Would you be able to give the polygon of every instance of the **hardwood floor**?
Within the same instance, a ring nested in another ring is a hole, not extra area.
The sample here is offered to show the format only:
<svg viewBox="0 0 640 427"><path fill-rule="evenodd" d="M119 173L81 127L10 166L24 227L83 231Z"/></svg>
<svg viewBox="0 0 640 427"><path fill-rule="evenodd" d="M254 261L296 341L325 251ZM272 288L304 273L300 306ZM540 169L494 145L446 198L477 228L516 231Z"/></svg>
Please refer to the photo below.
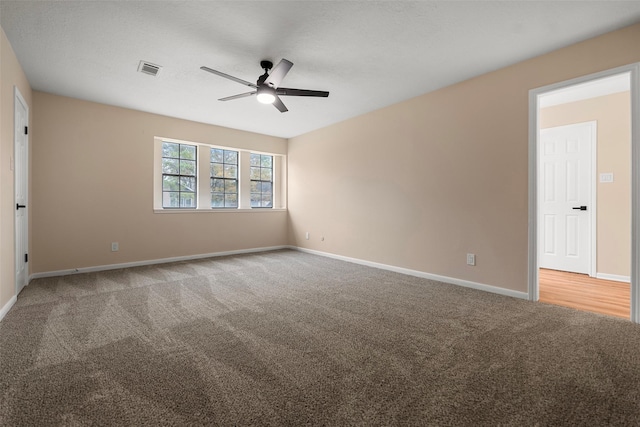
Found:
<svg viewBox="0 0 640 427"><path fill-rule="evenodd" d="M544 269L539 269L539 301L618 317L630 319L630 284L621 282L597 279L581 274Z"/></svg>

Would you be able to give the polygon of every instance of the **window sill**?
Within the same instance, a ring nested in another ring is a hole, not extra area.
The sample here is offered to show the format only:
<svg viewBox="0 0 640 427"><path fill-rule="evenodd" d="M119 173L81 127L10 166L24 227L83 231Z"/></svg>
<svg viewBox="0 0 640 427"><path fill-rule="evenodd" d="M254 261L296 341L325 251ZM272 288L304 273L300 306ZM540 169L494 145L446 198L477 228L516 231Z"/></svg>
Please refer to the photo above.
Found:
<svg viewBox="0 0 640 427"><path fill-rule="evenodd" d="M160 209L154 208L154 213L167 214L174 214L197 213L255 213L259 212L263 213L268 212L285 212L288 210L285 208L238 208L240 209L233 208L211 209L181 209L177 208L173 209Z"/></svg>

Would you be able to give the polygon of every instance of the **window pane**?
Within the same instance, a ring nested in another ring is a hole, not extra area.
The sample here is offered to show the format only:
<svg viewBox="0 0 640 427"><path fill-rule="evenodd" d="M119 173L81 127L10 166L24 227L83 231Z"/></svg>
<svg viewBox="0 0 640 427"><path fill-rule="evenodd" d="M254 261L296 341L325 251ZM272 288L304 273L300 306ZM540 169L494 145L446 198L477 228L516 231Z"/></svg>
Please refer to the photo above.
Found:
<svg viewBox="0 0 640 427"><path fill-rule="evenodd" d="M224 168L224 177L227 178L237 178L237 166L229 165L225 165Z"/></svg>
<svg viewBox="0 0 640 427"><path fill-rule="evenodd" d="M225 180L225 193L237 193L237 180L234 180L229 179Z"/></svg>
<svg viewBox="0 0 640 427"><path fill-rule="evenodd" d="M266 193L271 193L272 191L272 183L270 182L262 182L261 185L261 192Z"/></svg>
<svg viewBox="0 0 640 427"><path fill-rule="evenodd" d="M178 191L179 187L179 178L175 176L163 176L163 191Z"/></svg>
<svg viewBox="0 0 640 427"><path fill-rule="evenodd" d="M196 174L196 161L182 160L180 162L180 174L183 175L195 176Z"/></svg>
<svg viewBox="0 0 640 427"><path fill-rule="evenodd" d="M259 181L251 181L251 186L250 190L252 193L261 191L261 182Z"/></svg>
<svg viewBox="0 0 640 427"><path fill-rule="evenodd" d="M260 168L258 167L251 167L250 170L250 179L253 180L260 180Z"/></svg>
<svg viewBox="0 0 640 427"><path fill-rule="evenodd" d="M261 155L261 165L262 167L271 168L272 166L272 156Z"/></svg>
<svg viewBox="0 0 640 427"><path fill-rule="evenodd" d="M163 192L163 207L179 207L179 193L177 192Z"/></svg>
<svg viewBox="0 0 640 427"><path fill-rule="evenodd" d="M224 153L224 163L229 164L233 164L237 165L237 153L238 152L225 150Z"/></svg>
<svg viewBox="0 0 640 427"><path fill-rule="evenodd" d="M162 169L163 173L170 174L178 174L179 172L179 160L175 159L169 159L163 158L162 161Z"/></svg>
<svg viewBox="0 0 640 427"><path fill-rule="evenodd" d="M212 165L211 163L211 176L214 177L223 177L224 175L224 168L222 164L213 163Z"/></svg>
<svg viewBox="0 0 640 427"><path fill-rule="evenodd" d="M224 194L212 194L211 199L211 207L213 208L224 207Z"/></svg>
<svg viewBox="0 0 640 427"><path fill-rule="evenodd" d="M267 194L263 193L262 196L261 201L262 199L262 207L271 207L272 200L271 195L272 194Z"/></svg>
<svg viewBox="0 0 640 427"><path fill-rule="evenodd" d="M251 207L260 207L261 205L261 194L259 193L252 193L251 196Z"/></svg>
<svg viewBox="0 0 640 427"><path fill-rule="evenodd" d="M164 142L163 145L163 157L178 158L179 158L179 144L174 143L170 143Z"/></svg>
<svg viewBox="0 0 640 427"><path fill-rule="evenodd" d="M211 162L215 162L222 163L223 161L223 151L225 150L219 149L213 149L212 147L211 152Z"/></svg>
<svg viewBox="0 0 640 427"><path fill-rule="evenodd" d="M180 195L180 207L192 208L196 208L195 197L195 193L189 193L181 192Z"/></svg>
<svg viewBox="0 0 640 427"><path fill-rule="evenodd" d="M181 144L180 147L180 158L183 159L187 159L194 160L196 157L196 147L194 146Z"/></svg>
<svg viewBox="0 0 640 427"><path fill-rule="evenodd" d="M262 170L261 168L261 174L260 179L263 181L271 181L271 169L267 169L263 168Z"/></svg>
<svg viewBox="0 0 640 427"><path fill-rule="evenodd" d="M180 177L180 191L184 191L195 192L196 190L196 179L191 177Z"/></svg>
<svg viewBox="0 0 640 427"><path fill-rule="evenodd" d="M237 207L237 194L225 194L225 206L228 207Z"/></svg>
<svg viewBox="0 0 640 427"><path fill-rule="evenodd" d="M253 154L253 152L250 156L250 165L253 166L260 166L260 155L258 154Z"/></svg>
<svg viewBox="0 0 640 427"><path fill-rule="evenodd" d="M224 193L224 179L212 179L211 191L213 192L220 193Z"/></svg>

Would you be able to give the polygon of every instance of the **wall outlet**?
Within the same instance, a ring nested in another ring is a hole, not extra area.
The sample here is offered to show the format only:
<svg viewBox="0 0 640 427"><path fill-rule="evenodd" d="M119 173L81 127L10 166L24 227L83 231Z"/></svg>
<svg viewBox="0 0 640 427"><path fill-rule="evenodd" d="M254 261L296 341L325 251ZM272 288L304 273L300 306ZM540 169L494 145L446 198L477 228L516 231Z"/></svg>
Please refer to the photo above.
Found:
<svg viewBox="0 0 640 427"><path fill-rule="evenodd" d="M614 174L612 173L600 173L600 175L599 179L601 183L613 183L614 181Z"/></svg>
<svg viewBox="0 0 640 427"><path fill-rule="evenodd" d="M476 258L475 254L468 253L466 257L467 262L466 260L467 265L474 266L475 266L476 262Z"/></svg>
<svg viewBox="0 0 640 427"><path fill-rule="evenodd" d="M117 242L112 242L111 245L111 250L112 252L116 252L119 251L119 243Z"/></svg>
<svg viewBox="0 0 640 427"><path fill-rule="evenodd" d="M310 233L308 232L306 232L305 236L306 240L309 240L310 238Z"/></svg>

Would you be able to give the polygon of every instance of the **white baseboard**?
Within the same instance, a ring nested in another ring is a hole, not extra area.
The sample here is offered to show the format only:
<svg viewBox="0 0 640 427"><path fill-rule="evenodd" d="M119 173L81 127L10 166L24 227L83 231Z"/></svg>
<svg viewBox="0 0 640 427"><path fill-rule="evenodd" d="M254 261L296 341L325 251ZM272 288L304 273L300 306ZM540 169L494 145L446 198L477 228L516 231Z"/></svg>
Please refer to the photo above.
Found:
<svg viewBox="0 0 640 427"><path fill-rule="evenodd" d="M270 251L284 249L290 249L358 264L408 275L456 285L521 299L528 299L528 293L516 291L480 283L444 276L424 272L390 265L368 261L300 247L287 245L248 249L202 254L184 256L115 264L97 266L37 273L31 275L29 280L40 278L61 276L73 274L104 271L125 268L149 265L183 261L214 257ZM5 305L7 312L13 303Z"/></svg>
<svg viewBox="0 0 640 427"><path fill-rule="evenodd" d="M18 297L14 295L0 310L0 321L2 321L2 320L16 302Z"/></svg>
<svg viewBox="0 0 640 427"><path fill-rule="evenodd" d="M529 299L528 292L522 292L480 283L439 275L424 272L400 267L368 261L309 249L292 246L289 248L304 252L358 264L422 278L433 280L446 283L475 289L502 295L523 299Z"/></svg>
<svg viewBox="0 0 640 427"><path fill-rule="evenodd" d="M40 278L52 277L83 273L95 272L134 267L141 266L193 260L198 259L224 256L242 254L261 252L293 248L286 245L278 246L256 248L211 253L183 256L132 262L96 266L36 273L31 275L29 280Z"/></svg>
<svg viewBox="0 0 640 427"><path fill-rule="evenodd" d="M615 281L621 282L630 283L630 277L628 276L617 275L613 274L601 273L596 273L596 278L599 279Z"/></svg>

